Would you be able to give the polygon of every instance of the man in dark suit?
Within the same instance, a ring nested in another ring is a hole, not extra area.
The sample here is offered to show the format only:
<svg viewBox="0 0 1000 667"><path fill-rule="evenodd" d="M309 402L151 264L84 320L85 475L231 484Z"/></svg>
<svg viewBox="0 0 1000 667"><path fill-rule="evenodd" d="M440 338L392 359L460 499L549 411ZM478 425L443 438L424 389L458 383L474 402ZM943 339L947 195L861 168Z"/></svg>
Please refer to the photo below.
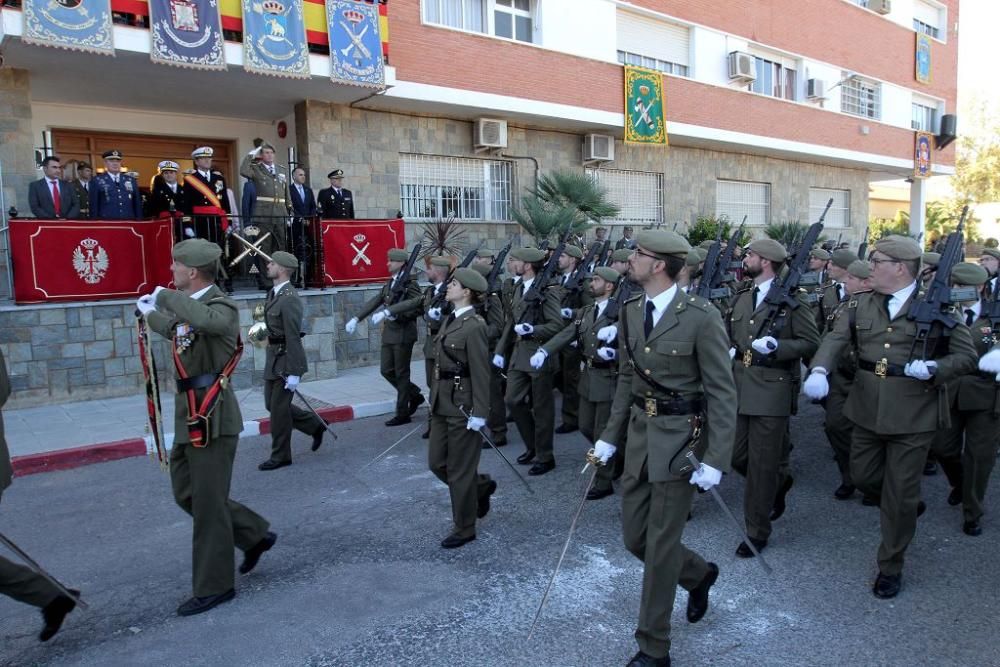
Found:
<svg viewBox="0 0 1000 667"><path fill-rule="evenodd" d="M79 217L80 210L75 194L71 185L61 179L62 171L60 159L55 156L49 156L42 161L43 178L29 184L29 205L34 217L52 219L60 218L69 219L75 219Z"/></svg>
<svg viewBox="0 0 1000 667"><path fill-rule="evenodd" d="M294 216L292 220L291 233L292 250L299 263L300 271L294 284L296 288L302 288L305 268L310 258L310 247L307 233L310 223L310 219L316 217L318 210L313 192L306 182L306 171L301 167L297 167L292 172L292 183L289 189L290 199Z"/></svg>
<svg viewBox="0 0 1000 667"><path fill-rule="evenodd" d="M355 219L353 196L352 191L342 188L343 180L343 170L336 169L327 174L332 187L321 190L318 197L318 204L320 216L329 219Z"/></svg>
<svg viewBox="0 0 1000 667"><path fill-rule="evenodd" d="M617 241L615 245L615 250L626 249L634 249L636 244L633 238L633 229L630 225L623 228L623 237Z"/></svg>
<svg viewBox="0 0 1000 667"><path fill-rule="evenodd" d="M97 175L90 183L90 208L91 218L97 220L142 220L142 202L138 186L135 178L121 170L123 155L121 151L114 149L106 151L102 154L105 165L105 172Z"/></svg>

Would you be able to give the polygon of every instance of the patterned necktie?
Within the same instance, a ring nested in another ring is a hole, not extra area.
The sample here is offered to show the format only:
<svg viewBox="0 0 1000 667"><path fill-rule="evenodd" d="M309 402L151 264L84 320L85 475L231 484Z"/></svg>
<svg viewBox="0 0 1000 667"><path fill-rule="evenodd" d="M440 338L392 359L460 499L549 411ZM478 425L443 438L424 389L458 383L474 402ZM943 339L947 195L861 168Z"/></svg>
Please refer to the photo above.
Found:
<svg viewBox="0 0 1000 667"><path fill-rule="evenodd" d="M966 326L972 326L975 318L975 311L970 308L965 310L966 318L965 322Z"/></svg>
<svg viewBox="0 0 1000 667"><path fill-rule="evenodd" d="M650 300L646 301L645 311L644 328L645 338L648 339L654 327L654 316L655 304Z"/></svg>
<svg viewBox="0 0 1000 667"><path fill-rule="evenodd" d="M52 194L54 207L54 213L58 218L61 214L61 199L58 188L57 181L53 180L51 183Z"/></svg>

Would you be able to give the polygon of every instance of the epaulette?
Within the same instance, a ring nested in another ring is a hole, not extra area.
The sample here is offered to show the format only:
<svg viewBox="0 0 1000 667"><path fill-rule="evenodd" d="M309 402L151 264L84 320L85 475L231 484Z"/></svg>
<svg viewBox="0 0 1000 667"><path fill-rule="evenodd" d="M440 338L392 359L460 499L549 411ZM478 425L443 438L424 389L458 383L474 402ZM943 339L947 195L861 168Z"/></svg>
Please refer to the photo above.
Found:
<svg viewBox="0 0 1000 667"><path fill-rule="evenodd" d="M627 303L625 304L631 303L643 297L644 297L644 293L640 291L638 294L632 296L624 302Z"/></svg>
<svg viewBox="0 0 1000 667"><path fill-rule="evenodd" d="M186 175L190 175L194 174L196 170L192 168L193 169L188 169L183 172Z"/></svg>
<svg viewBox="0 0 1000 667"><path fill-rule="evenodd" d="M223 175L220 171L216 170L212 170L211 173L219 176L223 176Z"/></svg>
<svg viewBox="0 0 1000 667"><path fill-rule="evenodd" d="M715 310L715 306L707 299L698 295L687 294L686 304L704 311Z"/></svg>
<svg viewBox="0 0 1000 667"><path fill-rule="evenodd" d="M748 284L745 284L737 289L734 296L738 296L741 294L752 291L754 285L752 283Z"/></svg>

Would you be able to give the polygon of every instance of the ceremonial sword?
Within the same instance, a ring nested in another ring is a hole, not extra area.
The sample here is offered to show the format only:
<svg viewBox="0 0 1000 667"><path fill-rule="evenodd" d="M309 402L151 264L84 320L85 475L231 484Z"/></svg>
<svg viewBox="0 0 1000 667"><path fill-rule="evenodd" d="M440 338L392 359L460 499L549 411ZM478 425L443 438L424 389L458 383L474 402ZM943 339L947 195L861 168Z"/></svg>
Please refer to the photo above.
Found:
<svg viewBox="0 0 1000 667"><path fill-rule="evenodd" d="M515 474L530 493L534 494L534 491L524 478L509 460L485 433L485 426L477 431L485 442L499 455ZM459 410L467 419L471 419L471 414L465 411L464 406L459 406Z"/></svg>
<svg viewBox="0 0 1000 667"><path fill-rule="evenodd" d="M230 262L229 266L233 267L248 254L259 254L268 261L272 261L270 257L262 251L260 247L263 243L272 233L268 232L254 243L251 242L239 235L234 233L233 236L247 247L246 249Z"/></svg>
<svg viewBox="0 0 1000 667"><path fill-rule="evenodd" d="M359 472L379 461L383 459L389 452L408 438L414 433L421 428L422 424L419 424L403 436L389 447L360 469Z"/></svg>
<svg viewBox="0 0 1000 667"><path fill-rule="evenodd" d="M8 549L14 553L37 574L41 576L58 589L63 594L72 600L83 609L87 609L88 605L84 602L78 593L73 593L66 587L47 572L25 552L12 541L2 533L0 533L0 540Z"/></svg>
<svg viewBox="0 0 1000 667"><path fill-rule="evenodd" d="M296 386L292 391L319 420L324 423L324 427L337 441L338 437L331 425L326 420L321 417L317 411L309 402ZM287 382L287 378L283 378L286 382Z"/></svg>

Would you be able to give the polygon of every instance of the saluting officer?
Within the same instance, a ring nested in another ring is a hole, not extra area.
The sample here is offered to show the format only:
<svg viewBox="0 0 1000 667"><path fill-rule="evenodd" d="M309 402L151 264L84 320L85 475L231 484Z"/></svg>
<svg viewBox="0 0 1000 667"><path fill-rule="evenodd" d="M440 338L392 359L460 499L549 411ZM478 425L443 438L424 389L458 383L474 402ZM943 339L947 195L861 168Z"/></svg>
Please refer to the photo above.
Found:
<svg viewBox="0 0 1000 667"><path fill-rule="evenodd" d="M880 498L882 542L878 550L878 574L872 590L877 598L892 598L899 593L905 551L915 532L917 517L923 509L920 499L921 473L937 429L947 426L947 382L975 369L976 355L965 321L959 322L946 337L934 326L926 360L910 356L917 324L905 316L918 295L921 249L914 239L893 234L878 241L870 258L873 293L860 295L825 338L812 360L811 373L804 385L804 392L813 399L825 398L830 388L826 377L849 345L855 349L858 359L858 370L843 412L854 424L851 449L851 479L864 493Z"/></svg>
<svg viewBox="0 0 1000 667"><path fill-rule="evenodd" d="M243 159L240 166L240 174L254 184L255 199L252 205L253 215L252 223L260 232L259 239L269 232L271 236L259 246L262 252L269 256L276 250L286 250L286 230L290 207L287 178L275 162L275 149L269 144L263 141L261 145L249 152ZM266 270L266 262L261 255L254 253L254 261L258 270L257 280L259 289L266 290L272 286L265 278Z"/></svg>
<svg viewBox="0 0 1000 667"><path fill-rule="evenodd" d="M340 169L335 169L327 174L331 186L320 191L317 201L321 217L329 219L354 219L355 215L354 208L353 195L351 191L342 187L344 172Z"/></svg>
<svg viewBox="0 0 1000 667"><path fill-rule="evenodd" d="M97 220L142 220L142 203L139 189L135 178L121 171L123 155L118 149L112 149L102 153L106 171L94 177L89 185L90 209L90 218Z"/></svg>

